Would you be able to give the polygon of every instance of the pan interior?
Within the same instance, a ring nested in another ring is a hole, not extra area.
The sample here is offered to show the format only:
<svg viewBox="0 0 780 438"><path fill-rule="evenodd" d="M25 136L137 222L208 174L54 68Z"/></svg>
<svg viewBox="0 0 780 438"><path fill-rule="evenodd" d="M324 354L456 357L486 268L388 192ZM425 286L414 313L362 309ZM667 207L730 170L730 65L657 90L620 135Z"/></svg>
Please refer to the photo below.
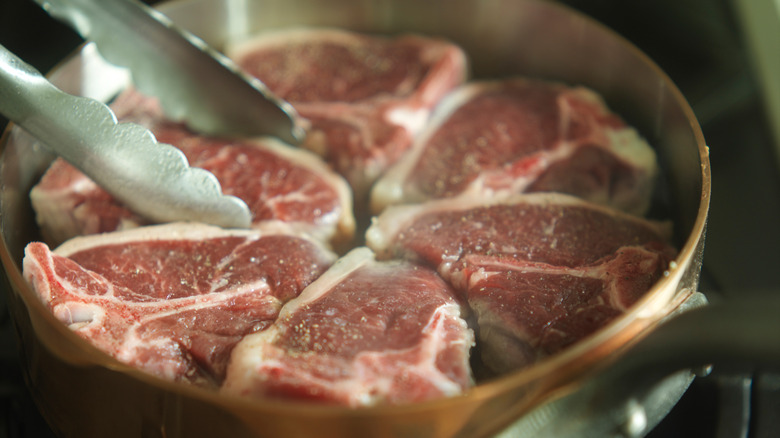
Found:
<svg viewBox="0 0 780 438"><path fill-rule="evenodd" d="M667 284L655 287L695 288L704 227L709 200L709 171L703 137L688 105L666 75L641 53L612 32L585 17L546 1L506 1L434 0L423 2L408 0L388 2L341 0L318 2L311 0L269 0L249 2L241 1L201 0L163 4L161 9L175 21L216 47L220 47L230 40L240 39L264 29L298 26L332 26L364 32L391 34L414 32L447 38L462 46L469 55L473 78L496 78L514 75L526 75L588 86L602 95L612 109L634 125L657 151L662 172L651 213L652 217L672 219L675 225L675 244L681 249L680 264L688 264L684 278L666 279ZM3 190L0 200L0 216L4 246L0 255L15 289L25 303L36 297L21 278L21 260L26 243L40 239L27 194L53 158L42 146L16 127L4 134L0 178ZM92 45L85 45L77 55L60 65L49 78L67 92L108 100L128 83L127 72L101 62ZM489 395L475 394L469 401L482 404ZM50 315L37 315L55 322Z"/></svg>

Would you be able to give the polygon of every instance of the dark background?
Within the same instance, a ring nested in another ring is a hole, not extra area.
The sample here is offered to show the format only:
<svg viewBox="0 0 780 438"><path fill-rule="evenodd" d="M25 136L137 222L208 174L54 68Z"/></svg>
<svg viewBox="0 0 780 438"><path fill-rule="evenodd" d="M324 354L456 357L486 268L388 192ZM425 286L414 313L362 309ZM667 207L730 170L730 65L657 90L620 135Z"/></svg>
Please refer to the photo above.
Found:
<svg viewBox="0 0 780 438"><path fill-rule="evenodd" d="M744 30L736 18L731 2L724 0L666 0L644 1L607 0L570 0L562 2L597 19L621 34L645 52L664 69L685 95L696 113L709 146L712 171L712 204L708 227L701 289L713 300L737 300L741 297L779 293L777 273L780 268L780 181L777 152L780 148L772 137L752 59L745 43ZM777 420L770 419L780 414L780 380L777 376L748 372L722 372L716 369L709 377L697 379L672 413L650 436L657 437L766 437L779 436ZM0 43L43 72L50 70L61 59L77 47L81 40L74 32L53 20L31 0L0 0ZM45 424L37 414L22 383L12 329L3 305L4 293L0 295L0 437L48 436ZM7 122L0 117L0 129Z"/></svg>

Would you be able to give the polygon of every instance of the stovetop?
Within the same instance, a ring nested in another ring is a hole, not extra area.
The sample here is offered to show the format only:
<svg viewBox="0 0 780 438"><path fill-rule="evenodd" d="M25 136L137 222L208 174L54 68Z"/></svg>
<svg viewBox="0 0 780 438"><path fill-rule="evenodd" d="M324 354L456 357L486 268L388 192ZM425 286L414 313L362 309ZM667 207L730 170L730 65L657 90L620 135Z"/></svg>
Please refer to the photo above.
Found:
<svg viewBox="0 0 780 438"><path fill-rule="evenodd" d="M700 122L710 149L712 172L712 201L708 226L701 289L711 301L738 299L746 295L757 296L780 293L776 272L780 264L780 177L777 141L772 138L762 98L741 30L728 0L656 0L652 2L626 2L622 0L569 0L563 2L601 21L637 45L665 70L690 102ZM780 435L780 374L767 372L723 370L716 369L709 376L697 378L669 416L648 435L652 438L671 437L763 438ZM47 71L79 44L80 40L72 31L52 21L34 2L27 0L2 0L0 4L0 43L42 71ZM18 363L12 325L4 308L5 293L0 293L0 438L53 436L36 410L22 381L22 373Z"/></svg>

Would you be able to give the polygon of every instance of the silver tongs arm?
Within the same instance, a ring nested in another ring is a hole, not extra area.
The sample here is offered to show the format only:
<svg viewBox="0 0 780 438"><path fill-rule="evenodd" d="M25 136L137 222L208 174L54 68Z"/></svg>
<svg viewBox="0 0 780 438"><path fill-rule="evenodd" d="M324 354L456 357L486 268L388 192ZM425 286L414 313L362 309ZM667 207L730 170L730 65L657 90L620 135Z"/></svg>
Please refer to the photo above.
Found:
<svg viewBox="0 0 780 438"><path fill-rule="evenodd" d="M105 104L90 98L73 96L59 90L37 71L0 45L0 112L27 131L54 152L78 168L132 210L155 222L167 222L187 220L209 223L225 227L248 228L251 221L251 214L246 204L236 197L223 195L219 183L214 175L204 170L190 167L183 153L171 145L158 143L151 132L139 125L124 123L118 125L114 114Z"/></svg>
<svg viewBox="0 0 780 438"><path fill-rule="evenodd" d="M175 25L163 14L136 0L36 0L50 15L70 25L85 38L93 41L104 58L110 63L130 69L135 85L141 92L158 98L167 116L175 120L186 122L193 130L208 134L226 136L246 136L269 135L277 137L290 144L296 144L304 138L304 132L297 122L298 117L291 105L271 93L261 81L243 72L228 58L210 47L202 40Z"/></svg>

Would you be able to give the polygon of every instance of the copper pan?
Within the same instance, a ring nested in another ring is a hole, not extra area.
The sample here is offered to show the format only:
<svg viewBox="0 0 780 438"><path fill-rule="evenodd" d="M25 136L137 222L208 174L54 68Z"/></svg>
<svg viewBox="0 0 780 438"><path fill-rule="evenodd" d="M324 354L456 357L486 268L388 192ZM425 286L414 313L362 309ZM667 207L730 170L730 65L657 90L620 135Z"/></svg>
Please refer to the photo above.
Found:
<svg viewBox="0 0 780 438"><path fill-rule="evenodd" d="M589 86L602 94L612 108L640 130L657 150L663 173L653 214L674 220L679 255L669 272L632 310L595 335L556 356L527 369L482 383L461 397L404 406L350 409L279 401L249 401L160 380L127 367L107 357L69 331L43 307L21 276L22 249L29 241L39 238L27 194L52 158L19 128L8 129L2 140L4 151L0 165L2 236L0 254L12 291L8 300L18 329L28 384L42 412L54 430L65 436L97 437L300 436L337 437L490 437L503 431L510 436L544 433L603 436L617 427L640 436L664 415L691 381L690 370L660 379L688 363L673 364L641 386L625 384L641 359L615 371L613 364L631 355L624 352L655 329L670 314L703 301L697 291L710 193L710 174L707 149L699 125L681 93L650 59L617 35L588 18L550 1L404 0L399 1L333 0L326 2L310 0L195 0L164 3L161 11L217 48L230 39L268 28L309 25L332 26L377 33L415 32L446 37L461 45L470 56L473 77L485 78L524 74ZM66 91L106 100L126 84L128 76L102 63L91 45L86 45L52 71L49 78ZM610 382L620 382L624 391L612 391Z"/></svg>

